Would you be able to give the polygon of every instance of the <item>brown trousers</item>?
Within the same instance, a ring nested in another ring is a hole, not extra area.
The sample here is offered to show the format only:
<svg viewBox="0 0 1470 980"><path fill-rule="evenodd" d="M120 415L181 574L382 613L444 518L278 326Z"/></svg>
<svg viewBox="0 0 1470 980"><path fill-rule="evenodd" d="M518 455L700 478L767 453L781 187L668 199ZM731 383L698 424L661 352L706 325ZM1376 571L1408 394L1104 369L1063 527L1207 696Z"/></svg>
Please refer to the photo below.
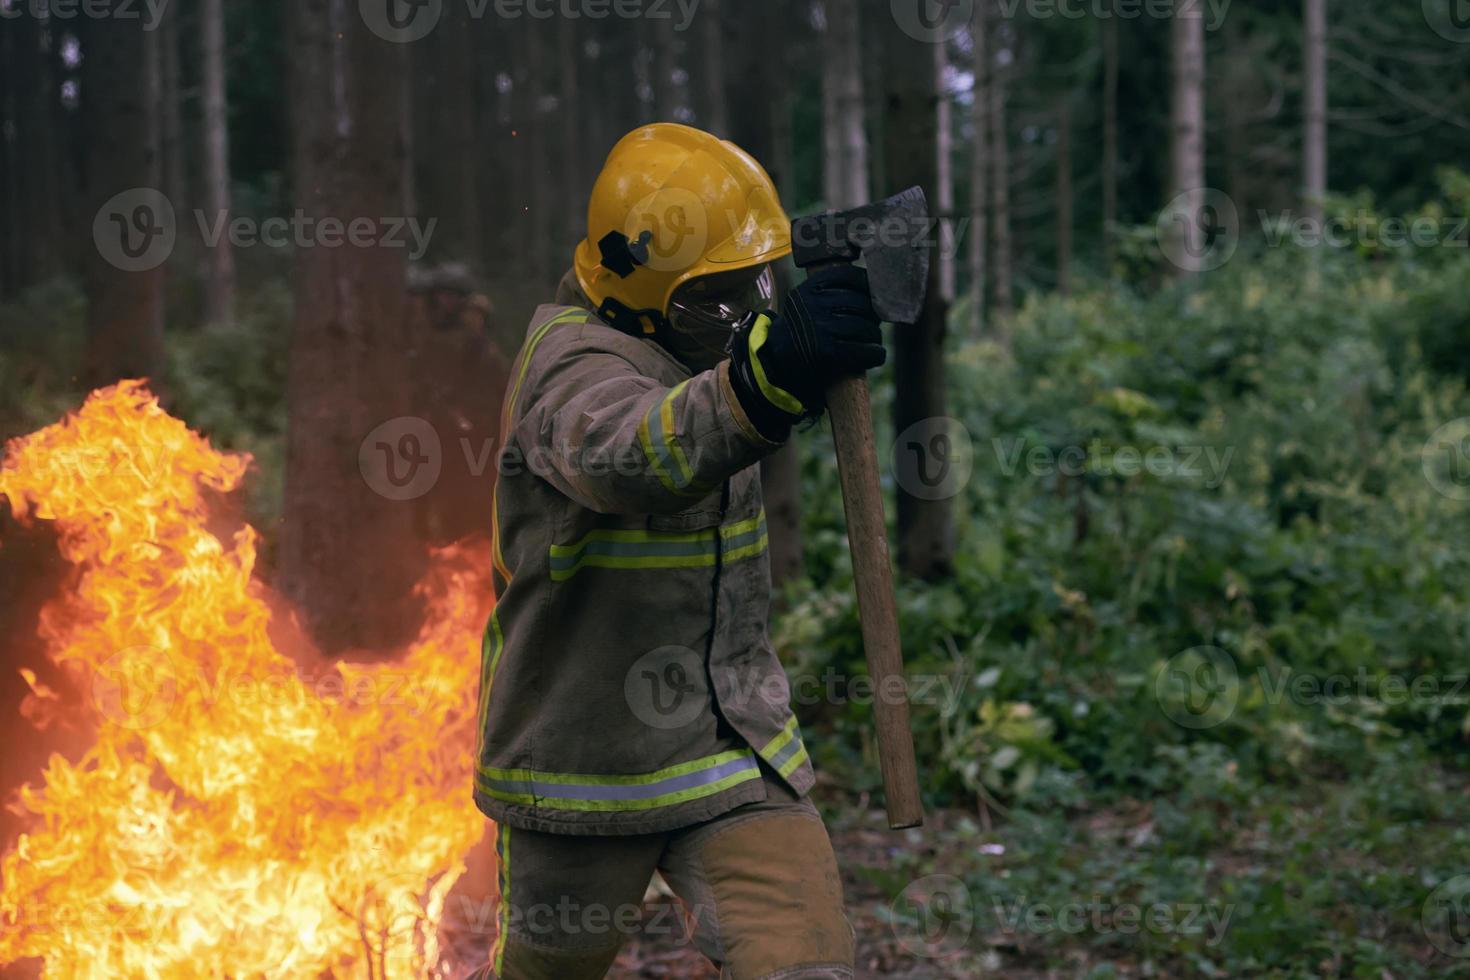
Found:
<svg viewBox="0 0 1470 980"><path fill-rule="evenodd" d="M597 980L605 975L629 934L657 935L692 943L732 980L844 980L853 976L853 935L843 910L842 889L830 840L815 808L768 775L767 800L742 806L711 821L668 833L620 837L574 836L499 828L497 843L501 861L499 934L488 964L469 980ZM680 901L677 907L645 909L643 894L656 869Z"/></svg>

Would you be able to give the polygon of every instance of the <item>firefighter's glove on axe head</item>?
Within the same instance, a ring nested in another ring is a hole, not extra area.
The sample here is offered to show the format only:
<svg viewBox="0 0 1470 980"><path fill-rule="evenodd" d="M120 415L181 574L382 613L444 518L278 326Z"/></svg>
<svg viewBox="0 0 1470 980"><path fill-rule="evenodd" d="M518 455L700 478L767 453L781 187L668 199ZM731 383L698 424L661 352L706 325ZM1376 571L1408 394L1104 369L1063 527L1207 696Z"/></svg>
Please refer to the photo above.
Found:
<svg viewBox="0 0 1470 980"><path fill-rule="evenodd" d="M820 415L825 410L825 391L832 383L884 365L886 358L879 317L873 306L866 270L855 266L839 265L815 272L787 296L779 314L770 311L747 318L732 340L731 381L743 409L763 435L775 441L784 441L795 421Z"/></svg>

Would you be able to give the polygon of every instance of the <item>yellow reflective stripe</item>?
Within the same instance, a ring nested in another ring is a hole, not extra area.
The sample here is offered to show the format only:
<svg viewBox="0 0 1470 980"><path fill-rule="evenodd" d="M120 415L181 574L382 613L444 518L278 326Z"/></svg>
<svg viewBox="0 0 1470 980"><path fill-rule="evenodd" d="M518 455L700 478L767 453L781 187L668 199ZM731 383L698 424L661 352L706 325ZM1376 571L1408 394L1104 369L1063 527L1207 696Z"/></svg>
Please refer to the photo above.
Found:
<svg viewBox="0 0 1470 980"><path fill-rule="evenodd" d="M688 487L693 481L693 473L681 446L674 437L673 402L687 385L688 380L676 386L663 400L659 408L663 442L678 465L682 477L681 486Z"/></svg>
<svg viewBox="0 0 1470 980"><path fill-rule="evenodd" d="M757 384L768 401L789 414L796 415L805 414L806 410L800 401L789 392L774 385L767 377L762 363L758 355L768 338L769 328L772 321L768 315L762 315L756 320L749 342L751 361Z"/></svg>
<svg viewBox="0 0 1470 980"><path fill-rule="evenodd" d="M497 976L504 976L504 959L507 940L511 906L510 883L510 850L509 827L501 823L498 827L498 874L500 885L500 906L498 910L498 933L494 949L493 964Z"/></svg>
<svg viewBox="0 0 1470 980"><path fill-rule="evenodd" d="M712 489L710 484L694 480L694 474L682 447L676 438L672 405L688 384L687 380L675 387L648 412L640 422L638 433L640 444L652 468L665 488L679 496L695 497L704 496ZM655 421L659 430L656 439L653 432Z"/></svg>
<svg viewBox="0 0 1470 980"><path fill-rule="evenodd" d="M722 552L717 546L713 529L691 532L655 532L638 529L603 529L591 531L573 544L550 546L550 573L553 581L565 581L585 567L639 569L704 567L713 565L718 556L730 562L757 556L768 548L768 537L764 528L765 516L763 511L756 517L721 527L719 531L720 540L734 546Z"/></svg>
<svg viewBox="0 0 1470 980"><path fill-rule="evenodd" d="M522 352L516 379L506 403L502 419L501 444L505 445L514 417L514 413L520 391L537 347L553 327L574 322L586 323L589 316L586 310L575 309L566 311L551 318L534 332ZM501 549L498 520L497 494L492 492L492 560L507 582L511 576Z"/></svg>
<svg viewBox="0 0 1470 980"><path fill-rule="evenodd" d="M810 757L803 743L795 755L778 770L779 775L783 778L788 778Z"/></svg>
<svg viewBox="0 0 1470 980"><path fill-rule="evenodd" d="M505 646L503 631L498 619L498 610L492 610L482 641L481 689L477 715L480 733L485 731L488 715L489 698L496 670Z"/></svg>
<svg viewBox="0 0 1470 980"><path fill-rule="evenodd" d="M478 766L476 784L480 792L500 801L561 810L609 812L646 810L706 797L761 776L755 757L747 748L694 760L651 773L630 776L557 773L549 773L522 769L504 770Z"/></svg>
<svg viewBox="0 0 1470 980"><path fill-rule="evenodd" d="M793 714L788 720L781 733L770 741L760 750L760 754L768 760L786 746L796 734L798 722Z"/></svg>
<svg viewBox="0 0 1470 980"><path fill-rule="evenodd" d="M638 429L638 436L645 455L660 481L669 490L674 493L683 495L665 468L662 461L655 452L649 430L649 416L646 415L640 422Z"/></svg>

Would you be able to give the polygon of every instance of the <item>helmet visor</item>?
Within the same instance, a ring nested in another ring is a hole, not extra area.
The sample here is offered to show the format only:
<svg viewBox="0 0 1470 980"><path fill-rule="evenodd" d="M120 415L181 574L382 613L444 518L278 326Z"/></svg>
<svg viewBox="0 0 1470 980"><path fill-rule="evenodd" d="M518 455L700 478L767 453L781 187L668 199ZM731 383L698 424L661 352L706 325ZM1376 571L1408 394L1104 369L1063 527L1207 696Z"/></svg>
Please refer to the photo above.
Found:
<svg viewBox="0 0 1470 980"><path fill-rule="evenodd" d="M679 333L718 341L718 349L723 353L730 333L738 322L749 313L769 309L774 299L774 275L770 264L697 278L679 287L670 302L669 317L672 326Z"/></svg>

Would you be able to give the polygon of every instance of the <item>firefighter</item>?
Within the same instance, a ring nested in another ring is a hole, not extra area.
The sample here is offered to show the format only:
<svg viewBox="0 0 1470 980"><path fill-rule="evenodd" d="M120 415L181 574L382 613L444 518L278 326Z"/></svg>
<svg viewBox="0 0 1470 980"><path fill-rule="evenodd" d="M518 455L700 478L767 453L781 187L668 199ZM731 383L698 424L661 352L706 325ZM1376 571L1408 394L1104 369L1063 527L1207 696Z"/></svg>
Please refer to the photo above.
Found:
<svg viewBox="0 0 1470 980"><path fill-rule="evenodd" d="M496 605L483 642L475 800L496 825L501 897L498 936L481 976L512 980L602 977L612 964L655 870L682 901L700 950L735 980L852 977L853 943L832 846L808 794L814 773L767 630L770 577L758 462L787 441L794 423L821 414L826 385L882 365L886 354L864 271L849 267L808 278L774 312L772 263L791 253L790 226L769 175L743 149L690 127L657 123L632 132L614 147L591 194L587 232L553 303L535 312L504 398L499 481L493 502Z"/></svg>

